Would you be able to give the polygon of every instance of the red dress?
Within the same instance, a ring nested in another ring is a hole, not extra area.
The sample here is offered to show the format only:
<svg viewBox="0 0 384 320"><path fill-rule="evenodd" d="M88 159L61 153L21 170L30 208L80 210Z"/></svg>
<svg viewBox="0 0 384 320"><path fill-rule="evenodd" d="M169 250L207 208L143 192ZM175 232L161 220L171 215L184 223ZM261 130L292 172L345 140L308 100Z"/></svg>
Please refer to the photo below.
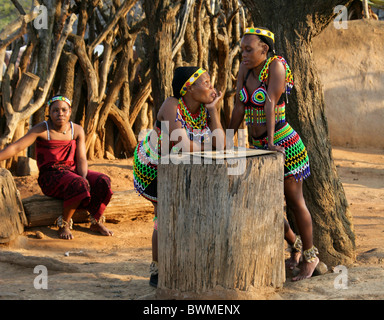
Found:
<svg viewBox="0 0 384 320"><path fill-rule="evenodd" d="M48 196L64 200L64 207L68 206L76 202L81 201L79 208L85 209L98 221L102 215L113 194L111 187L110 179L107 175L94 171L88 170L87 179L85 179L78 174L75 161L77 144L73 137L73 127L71 122L72 136L72 140L50 140L48 126L46 122L47 128L48 140L36 139L36 156L39 172L38 183L43 193Z"/></svg>

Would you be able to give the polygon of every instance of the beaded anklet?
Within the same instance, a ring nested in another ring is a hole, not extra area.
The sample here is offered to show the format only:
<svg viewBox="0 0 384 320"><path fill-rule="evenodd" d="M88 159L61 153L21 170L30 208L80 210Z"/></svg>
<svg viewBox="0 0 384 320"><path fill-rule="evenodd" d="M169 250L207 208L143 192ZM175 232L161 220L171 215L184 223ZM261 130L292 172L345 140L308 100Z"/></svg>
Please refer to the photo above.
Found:
<svg viewBox="0 0 384 320"><path fill-rule="evenodd" d="M301 237L298 235L296 235L296 237L295 241L293 245L290 245L291 253L292 251L299 252L301 253L303 247L302 244Z"/></svg>
<svg viewBox="0 0 384 320"><path fill-rule="evenodd" d="M314 246L311 247L311 248L304 251L303 250L304 260L305 258L306 262L311 263L315 261L317 257L317 254L319 254L318 249Z"/></svg>
<svg viewBox="0 0 384 320"><path fill-rule="evenodd" d="M158 273L158 262L156 261L152 261L152 263L150 265L150 274L155 275L159 274Z"/></svg>
<svg viewBox="0 0 384 320"><path fill-rule="evenodd" d="M59 228L63 228L68 226L70 230L71 228L72 230L73 225L73 221L71 218L69 222L68 222L64 220L62 215L60 216L59 216L55 222L55 223Z"/></svg>
<svg viewBox="0 0 384 320"><path fill-rule="evenodd" d="M101 223L105 223L106 219L105 220L105 216L101 216L99 220L97 220L91 215L90 214L89 219L90 221L93 225Z"/></svg>

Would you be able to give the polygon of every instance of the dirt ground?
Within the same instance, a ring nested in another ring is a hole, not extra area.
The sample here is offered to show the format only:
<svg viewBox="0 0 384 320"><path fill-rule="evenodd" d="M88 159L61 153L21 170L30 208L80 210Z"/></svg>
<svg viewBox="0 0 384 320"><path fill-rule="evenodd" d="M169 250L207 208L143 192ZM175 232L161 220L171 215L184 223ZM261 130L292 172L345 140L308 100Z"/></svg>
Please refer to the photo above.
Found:
<svg viewBox="0 0 384 320"><path fill-rule="evenodd" d="M51 226L26 229L23 235L9 245L0 245L0 300L61 300L65 299L100 300L145 300L156 299L156 290L148 285L149 266L151 258L152 215L139 220L122 222L115 224L107 223L108 227L114 231L114 237L103 237L89 231L87 223L75 224L73 233L76 239L70 241L57 239L57 227ZM337 274L330 270L327 274L299 282L291 282L288 274L285 286L270 298L286 300L309 299L316 300L339 299L384 299L384 293L384 154L384 150L334 148L333 155L350 205L356 235L357 259L353 266L349 266L343 273L347 277L342 281L336 281ZM113 191L132 189L132 159L122 160L100 161L90 162L90 169L107 173L111 178ZM36 182L37 176L14 177L23 198L40 192ZM34 285L43 286L44 282L35 277L43 275L42 270L33 270L38 264L47 267L48 277L47 288L36 289ZM36 239L36 231L41 231L44 235L43 239Z"/></svg>

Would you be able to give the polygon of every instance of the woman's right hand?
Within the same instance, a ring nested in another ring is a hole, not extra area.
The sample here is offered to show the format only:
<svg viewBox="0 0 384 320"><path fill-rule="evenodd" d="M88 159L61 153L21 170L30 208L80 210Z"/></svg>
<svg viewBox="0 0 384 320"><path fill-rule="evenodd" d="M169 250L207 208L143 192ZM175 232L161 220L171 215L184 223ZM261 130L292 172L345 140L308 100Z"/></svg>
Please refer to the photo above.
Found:
<svg viewBox="0 0 384 320"><path fill-rule="evenodd" d="M275 151L283 153L285 157L285 149L283 147L275 145L268 145L268 150L273 151Z"/></svg>

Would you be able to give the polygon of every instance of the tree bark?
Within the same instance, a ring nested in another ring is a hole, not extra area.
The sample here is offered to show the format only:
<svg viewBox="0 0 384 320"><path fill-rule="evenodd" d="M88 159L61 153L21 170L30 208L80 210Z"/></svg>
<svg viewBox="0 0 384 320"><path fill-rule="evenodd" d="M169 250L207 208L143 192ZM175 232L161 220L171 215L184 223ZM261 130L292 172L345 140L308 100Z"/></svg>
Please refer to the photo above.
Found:
<svg viewBox="0 0 384 320"><path fill-rule="evenodd" d="M158 0L145 0L144 5L146 16L148 20L148 31L149 35L147 41L148 56L152 57L149 62L149 67L151 71L152 89L156 115L166 97L173 95L172 86L173 70L172 51L173 27L175 23L175 17L180 1Z"/></svg>
<svg viewBox="0 0 384 320"><path fill-rule="evenodd" d="M321 32L334 18L333 9L336 5L347 4L349 1L299 1L289 2L277 0L269 1L256 1L244 0L244 3L251 12L255 26L265 26L275 33L276 52L286 59L292 70L295 84L287 106L287 120L300 135L308 150L311 167L311 177L305 180L304 187L304 194L307 206L312 215L314 243L320 250L320 259L330 266L341 264L349 264L355 260L355 237L351 218L345 194L333 161L326 116L324 110L324 100L321 82L312 57L312 38ZM290 221L293 221L292 214L288 211Z"/></svg>
<svg viewBox="0 0 384 320"><path fill-rule="evenodd" d="M65 96L71 100L73 100L75 77L75 66L77 62L78 58L75 54L69 52L63 51L60 61L59 67L62 72L58 75L60 79L60 91L59 89L60 94Z"/></svg>

